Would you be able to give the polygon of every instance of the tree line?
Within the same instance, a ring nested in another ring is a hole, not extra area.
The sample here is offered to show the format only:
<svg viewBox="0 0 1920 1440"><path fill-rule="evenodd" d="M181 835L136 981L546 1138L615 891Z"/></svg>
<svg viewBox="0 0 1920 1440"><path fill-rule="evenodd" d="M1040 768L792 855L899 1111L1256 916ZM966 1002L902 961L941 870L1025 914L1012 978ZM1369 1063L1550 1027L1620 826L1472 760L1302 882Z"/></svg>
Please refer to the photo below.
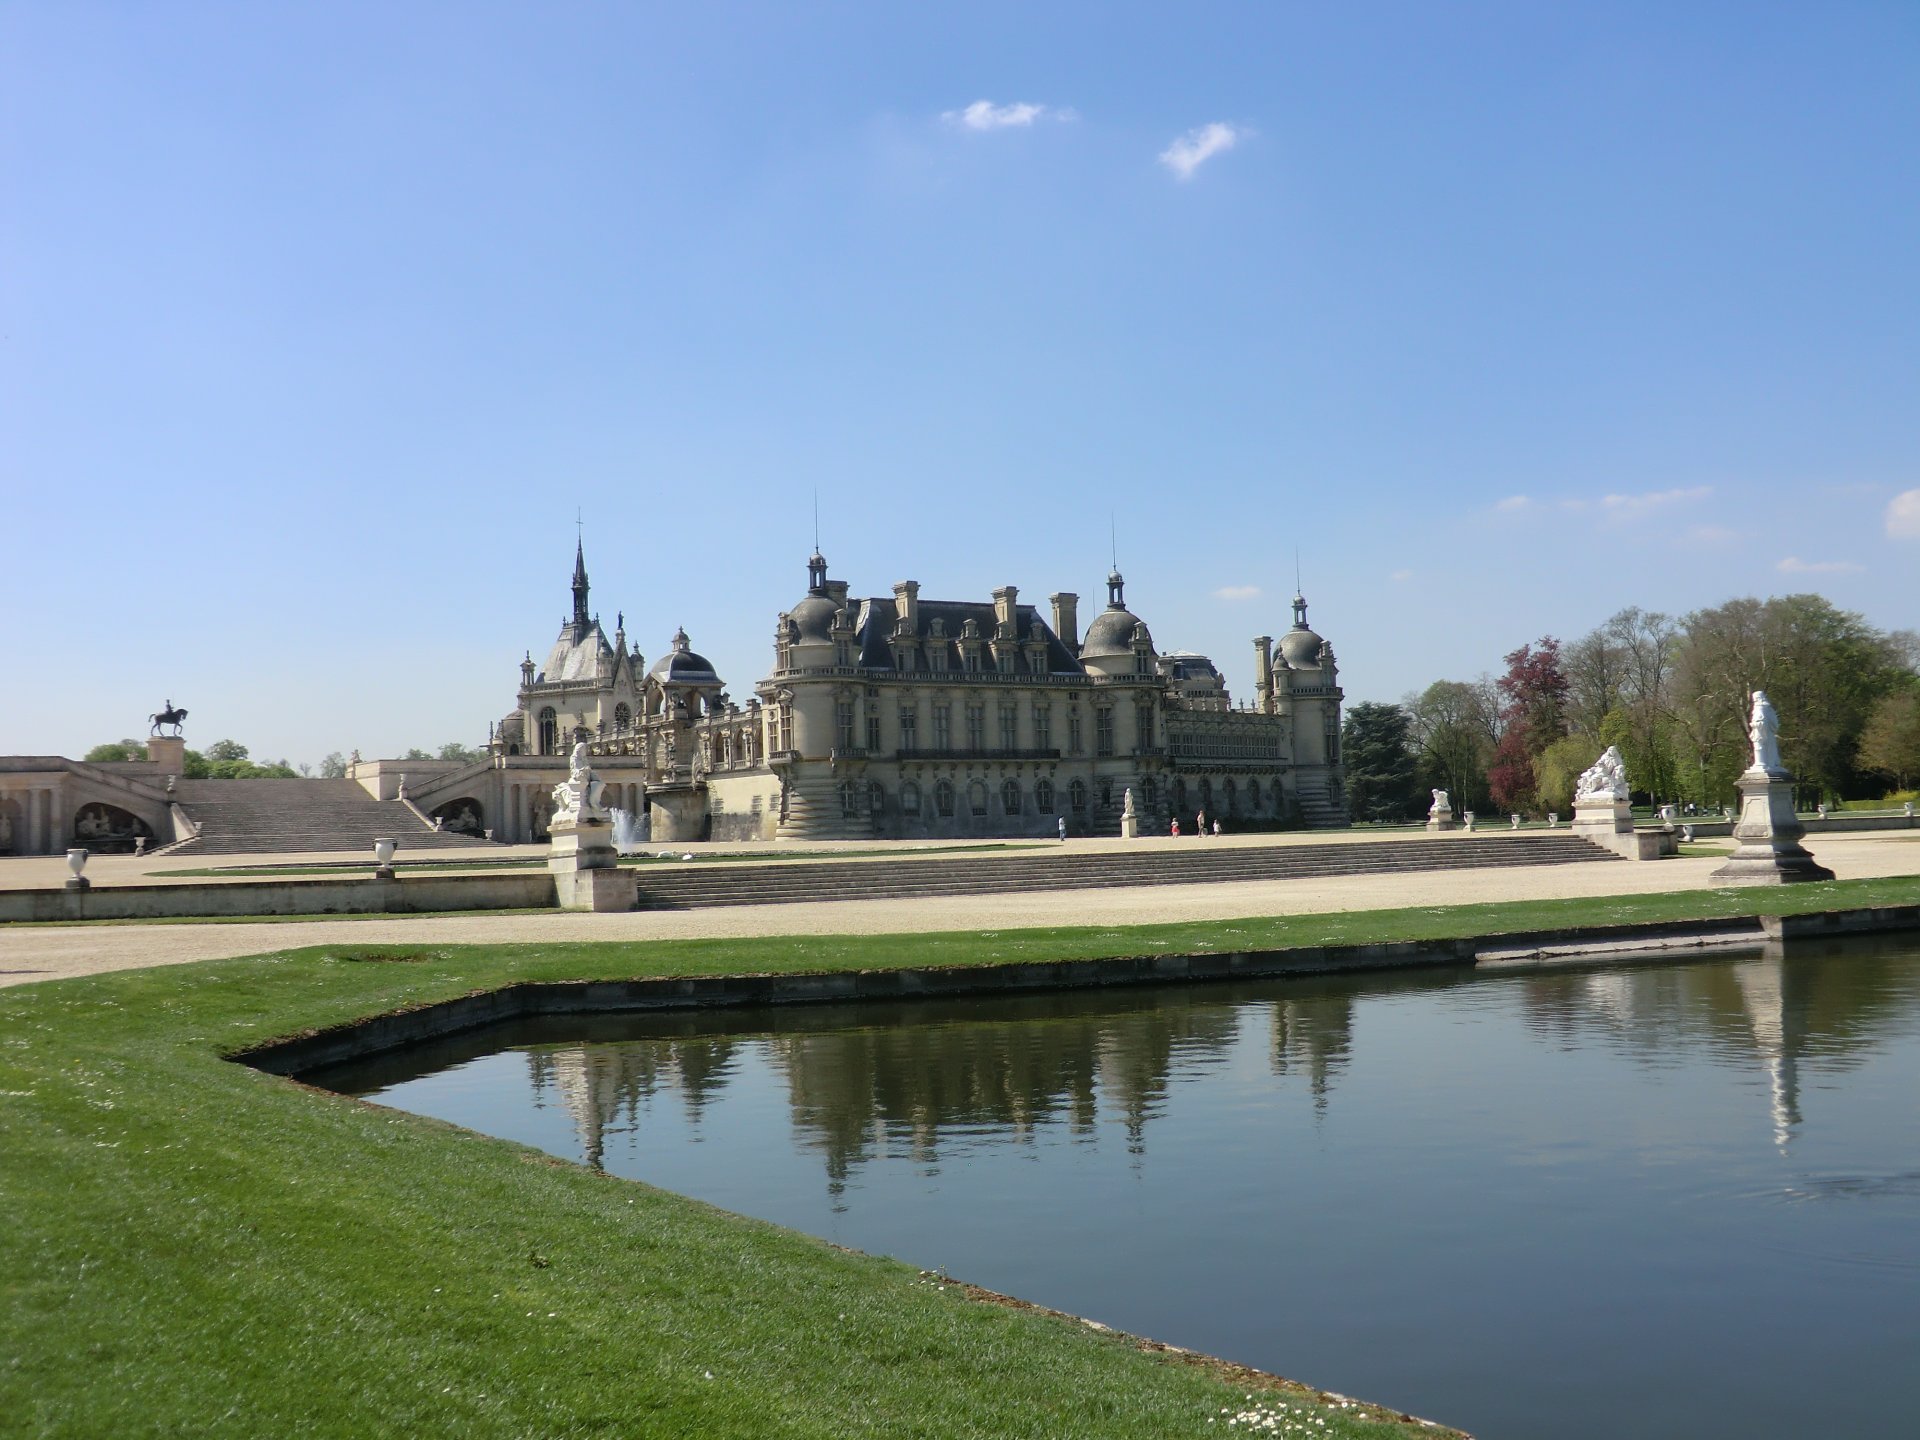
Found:
<svg viewBox="0 0 1920 1440"><path fill-rule="evenodd" d="M1429 788L1446 789L1457 807L1491 813L1570 814L1576 779L1609 744L1621 748L1636 803L1717 806L1737 801L1737 778L1752 758L1747 730L1751 690L1765 690L1779 714L1782 759L1797 778L1800 804L1900 797L1920 776L1920 637L1910 630L1884 632L1815 594L1741 599L1676 618L1631 606L1570 644L1546 635L1505 654L1501 675L1438 681L1394 704L1367 702L1349 708L1342 733L1348 789L1356 820L1401 820L1425 813Z"/></svg>
<svg viewBox="0 0 1920 1440"><path fill-rule="evenodd" d="M189 779L345 778L349 761L339 750L329 753L317 767L304 763L295 768L285 759L264 763L252 760L249 747L230 738L215 741L204 751L184 750L182 776ZM86 763L110 763L148 760L148 750L144 741L128 738L95 746L82 757ZM405 760L436 760L469 763L483 758L487 752L450 741L434 753L414 747L398 758Z"/></svg>

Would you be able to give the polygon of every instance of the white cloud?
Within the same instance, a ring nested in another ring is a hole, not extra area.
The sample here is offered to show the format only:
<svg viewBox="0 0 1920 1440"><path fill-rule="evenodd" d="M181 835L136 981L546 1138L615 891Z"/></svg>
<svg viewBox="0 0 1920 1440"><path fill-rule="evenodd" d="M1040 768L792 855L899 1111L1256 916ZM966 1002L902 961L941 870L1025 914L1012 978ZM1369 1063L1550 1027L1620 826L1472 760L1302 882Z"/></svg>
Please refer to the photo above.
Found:
<svg viewBox="0 0 1920 1440"><path fill-rule="evenodd" d="M1047 105L1029 102L1015 102L999 105L982 98L961 110L943 112L941 119L948 124L959 128L977 131L1030 127L1035 121L1050 115L1063 120L1071 119L1074 112L1050 109Z"/></svg>
<svg viewBox="0 0 1920 1440"><path fill-rule="evenodd" d="M1197 169L1210 158L1234 147L1246 132L1226 122L1213 122L1189 131L1174 141L1158 157L1159 162L1172 170L1181 181L1190 180Z"/></svg>
<svg viewBox="0 0 1920 1440"><path fill-rule="evenodd" d="M1885 527L1888 537L1898 539L1920 539L1920 489L1912 489L1896 495L1889 503L1885 513Z"/></svg>
<svg viewBox="0 0 1920 1440"><path fill-rule="evenodd" d="M1730 544L1745 538L1743 533L1726 526L1708 524L1692 527L1688 533L1688 539L1697 543L1712 545Z"/></svg>
<svg viewBox="0 0 1920 1440"><path fill-rule="evenodd" d="M1237 585L1217 588L1212 592L1215 598L1225 601L1235 602L1256 599L1263 593L1260 587L1253 585Z"/></svg>
<svg viewBox="0 0 1920 1440"><path fill-rule="evenodd" d="M1403 568L1391 572L1389 578L1396 582L1405 582L1413 578L1415 571Z"/></svg>
<svg viewBox="0 0 1920 1440"><path fill-rule="evenodd" d="M1807 561L1795 556L1789 556L1779 561L1776 567L1780 572L1812 574L1833 573L1856 573L1864 569L1860 564L1847 561Z"/></svg>
<svg viewBox="0 0 1920 1440"><path fill-rule="evenodd" d="M1608 516L1623 520L1633 520L1670 507L1704 499L1712 494L1711 486L1697 486L1635 495L1609 494L1602 498L1601 505Z"/></svg>
<svg viewBox="0 0 1920 1440"><path fill-rule="evenodd" d="M1496 511L1507 512L1516 512L1529 509L1534 503L1530 497L1525 495L1513 495L1498 501L1493 507Z"/></svg>

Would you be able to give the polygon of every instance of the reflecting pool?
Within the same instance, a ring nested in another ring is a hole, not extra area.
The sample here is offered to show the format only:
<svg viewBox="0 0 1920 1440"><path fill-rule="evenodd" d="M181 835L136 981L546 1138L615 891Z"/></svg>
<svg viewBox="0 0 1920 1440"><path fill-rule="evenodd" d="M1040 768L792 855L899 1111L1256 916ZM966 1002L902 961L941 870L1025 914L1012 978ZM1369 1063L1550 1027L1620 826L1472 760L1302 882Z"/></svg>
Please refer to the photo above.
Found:
<svg viewBox="0 0 1920 1440"><path fill-rule="evenodd" d="M1920 941L1903 938L1653 964L1488 975L1453 972L732 1013L568 1018L482 1032L307 1078L1026 1298L1497 1437L1920 1434Z"/></svg>

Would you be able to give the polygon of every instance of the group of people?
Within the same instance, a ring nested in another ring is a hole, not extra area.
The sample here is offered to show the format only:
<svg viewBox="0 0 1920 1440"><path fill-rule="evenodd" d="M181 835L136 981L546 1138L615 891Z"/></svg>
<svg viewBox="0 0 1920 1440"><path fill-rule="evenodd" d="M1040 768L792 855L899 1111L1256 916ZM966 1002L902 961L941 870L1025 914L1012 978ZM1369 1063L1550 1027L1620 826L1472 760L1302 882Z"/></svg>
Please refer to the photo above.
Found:
<svg viewBox="0 0 1920 1440"><path fill-rule="evenodd" d="M1205 838L1209 833L1214 837L1220 836L1222 832L1220 823L1217 818L1211 822L1211 831L1209 831L1206 811L1202 810L1196 813L1194 834ZM1179 819L1176 815L1170 822L1170 836L1177 838L1183 833Z"/></svg>

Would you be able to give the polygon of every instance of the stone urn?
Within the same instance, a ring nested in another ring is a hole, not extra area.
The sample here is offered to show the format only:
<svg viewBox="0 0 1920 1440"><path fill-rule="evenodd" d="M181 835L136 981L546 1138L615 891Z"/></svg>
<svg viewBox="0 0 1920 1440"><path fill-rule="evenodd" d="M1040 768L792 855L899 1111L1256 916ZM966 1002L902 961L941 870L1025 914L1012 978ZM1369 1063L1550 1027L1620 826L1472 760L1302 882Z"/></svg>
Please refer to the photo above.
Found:
<svg viewBox="0 0 1920 1440"><path fill-rule="evenodd" d="M377 837L374 842L374 851L376 859L375 877L382 879L394 879L392 859L398 844L395 839L386 837Z"/></svg>
<svg viewBox="0 0 1920 1440"><path fill-rule="evenodd" d="M90 887L90 882L85 878L83 873L90 855L89 849L76 847L66 850L67 864L72 876L65 884L65 888L71 890L83 890Z"/></svg>

